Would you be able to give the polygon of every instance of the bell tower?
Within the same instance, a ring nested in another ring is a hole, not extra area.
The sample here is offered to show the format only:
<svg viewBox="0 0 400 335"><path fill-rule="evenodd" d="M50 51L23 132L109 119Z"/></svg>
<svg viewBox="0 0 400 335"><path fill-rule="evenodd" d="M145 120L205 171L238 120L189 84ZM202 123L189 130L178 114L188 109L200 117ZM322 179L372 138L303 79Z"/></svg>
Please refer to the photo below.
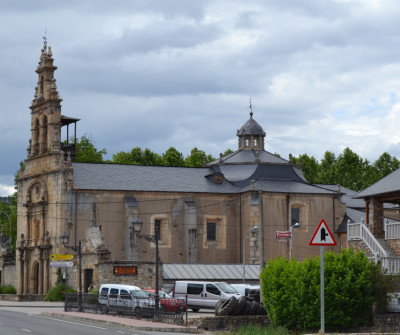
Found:
<svg viewBox="0 0 400 335"><path fill-rule="evenodd" d="M70 145L68 141L62 142L61 130L66 124L68 137L68 124L75 123L75 137L76 135L76 122L80 120L61 115L61 99L58 93L54 73L57 68L53 63L54 61L51 48L45 39L36 71L37 75L37 84L35 88L35 94L30 107L31 111L31 134L27 151L27 158L21 164L18 179L18 209L17 230L16 285L18 294L34 294L45 295L57 276L56 270L50 267L50 254L61 252L58 237L71 220L71 198L73 182L73 172L71 160L75 152L75 141Z"/></svg>
<svg viewBox="0 0 400 335"><path fill-rule="evenodd" d="M238 141L238 150L249 149L264 150L264 139L266 135L263 129L253 118L253 114L251 100L250 103L250 119L237 131Z"/></svg>

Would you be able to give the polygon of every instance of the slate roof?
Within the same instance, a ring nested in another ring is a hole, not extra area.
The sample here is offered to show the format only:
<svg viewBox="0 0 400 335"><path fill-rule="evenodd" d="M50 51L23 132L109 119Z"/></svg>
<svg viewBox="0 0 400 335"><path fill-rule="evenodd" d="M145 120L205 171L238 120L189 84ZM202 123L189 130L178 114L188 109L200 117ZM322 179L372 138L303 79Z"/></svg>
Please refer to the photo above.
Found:
<svg viewBox="0 0 400 335"><path fill-rule="evenodd" d="M92 190L142 191L175 192L233 193L238 191L236 188L228 182L221 184L216 184L205 177L214 172L209 168L162 167L160 166L149 166L110 164L78 163L73 163L74 179L74 188L78 188Z"/></svg>
<svg viewBox="0 0 400 335"><path fill-rule="evenodd" d="M400 194L400 169L398 169L367 188L357 194L354 198L362 198L372 196L383 195L395 192Z"/></svg>
<svg viewBox="0 0 400 335"><path fill-rule="evenodd" d="M226 281L243 280L243 264L163 264L163 280L189 280ZM246 280L259 280L260 269L260 265L250 264L246 264Z"/></svg>
<svg viewBox="0 0 400 335"><path fill-rule="evenodd" d="M244 135L260 135L265 136L266 133L265 133L263 129L252 117L252 113L250 113L250 118L237 132L237 136Z"/></svg>
<svg viewBox="0 0 400 335"><path fill-rule="evenodd" d="M239 165L235 167L236 171L229 177L235 176L235 181L224 180L223 184L216 184L211 177L216 171L212 168L195 168L148 166L112 164L80 163L73 163L74 179L74 189L97 190L175 192L208 193L230 194L251 191L251 180L256 180L255 189L268 192L318 194L333 194L337 192L308 184L300 178L291 165L281 166L256 165L254 170L245 165ZM241 181L240 179L240 170L244 173Z"/></svg>
<svg viewBox="0 0 400 335"><path fill-rule="evenodd" d="M290 162L273 154L269 152L264 150L250 149L243 149L234 152L223 157L222 156L222 160L218 159L214 161L209 163L208 166L224 163L222 164L231 164L246 163L261 164L265 163L274 164L278 164L291 165ZM259 157L259 162L256 162L257 152Z"/></svg>

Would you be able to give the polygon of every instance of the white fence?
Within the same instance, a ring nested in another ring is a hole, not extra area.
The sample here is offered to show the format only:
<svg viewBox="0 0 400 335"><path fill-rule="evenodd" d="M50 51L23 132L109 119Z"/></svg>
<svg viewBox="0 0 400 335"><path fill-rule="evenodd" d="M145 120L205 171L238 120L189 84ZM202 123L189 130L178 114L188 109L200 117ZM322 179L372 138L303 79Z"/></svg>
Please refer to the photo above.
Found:
<svg viewBox="0 0 400 335"><path fill-rule="evenodd" d="M370 257L376 262L381 261L382 263L382 267L387 270L388 274L400 274L400 258L396 257L387 257L387 253L376 239L369 230L367 226L361 222L362 223L348 223L347 236L349 241L352 240L361 240L365 243L372 253L373 253L374 257ZM391 239L400 238L400 223L385 223L385 239Z"/></svg>
<svg viewBox="0 0 400 335"><path fill-rule="evenodd" d="M387 257L387 253L366 226L365 224L361 223L348 223L347 234L348 240L357 240L361 239L367 246L374 256L377 256L381 258Z"/></svg>

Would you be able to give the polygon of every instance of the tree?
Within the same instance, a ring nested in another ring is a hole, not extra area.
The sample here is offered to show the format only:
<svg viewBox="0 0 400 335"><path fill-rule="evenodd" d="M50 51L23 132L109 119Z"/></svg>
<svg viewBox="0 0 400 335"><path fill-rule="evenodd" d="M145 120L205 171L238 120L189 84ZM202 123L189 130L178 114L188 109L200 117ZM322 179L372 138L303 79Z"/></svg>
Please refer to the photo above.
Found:
<svg viewBox="0 0 400 335"><path fill-rule="evenodd" d="M313 156L310 157L306 154L304 154L299 156L299 158L298 162L301 166L302 170L304 176L308 182L313 184L319 182L320 168L320 166L318 162Z"/></svg>
<svg viewBox="0 0 400 335"><path fill-rule="evenodd" d="M83 135L80 140L76 140L76 156L74 160L76 162L81 162L100 163L104 162L103 155L106 155L107 153L106 149L99 150L95 148L93 139L89 136Z"/></svg>
<svg viewBox="0 0 400 335"><path fill-rule="evenodd" d="M184 166L185 164L184 158L183 154L173 147L170 147L170 148L166 150L166 152L162 154L162 165L165 166Z"/></svg>
<svg viewBox="0 0 400 335"><path fill-rule="evenodd" d="M200 167L202 166L204 161L204 156L205 158L205 162L206 164L215 160L211 155L206 155L205 152L196 148L193 148L190 155L185 158L185 166L190 167Z"/></svg>
<svg viewBox="0 0 400 335"><path fill-rule="evenodd" d="M234 152L232 151L234 150L229 149L225 150L225 152L223 154L223 156L226 156Z"/></svg>
<svg viewBox="0 0 400 335"><path fill-rule="evenodd" d="M324 157L321 161L320 166L320 174L318 178L318 183L333 185L338 184L337 171L337 166L336 157L334 153L327 151L326 151L324 155Z"/></svg>
<svg viewBox="0 0 400 335"><path fill-rule="evenodd" d="M400 162L396 157L392 157L391 155L386 152L384 152L373 164L373 165L377 170L377 180L381 179L382 178L396 170L400 167Z"/></svg>
<svg viewBox="0 0 400 335"><path fill-rule="evenodd" d="M1 232L4 232L5 236L9 239L11 235L11 249L15 255L15 249L17 237L17 193L14 193L14 195L6 198L6 200L0 201L0 221L1 227L0 225ZM10 219L11 221L11 232L10 229Z"/></svg>

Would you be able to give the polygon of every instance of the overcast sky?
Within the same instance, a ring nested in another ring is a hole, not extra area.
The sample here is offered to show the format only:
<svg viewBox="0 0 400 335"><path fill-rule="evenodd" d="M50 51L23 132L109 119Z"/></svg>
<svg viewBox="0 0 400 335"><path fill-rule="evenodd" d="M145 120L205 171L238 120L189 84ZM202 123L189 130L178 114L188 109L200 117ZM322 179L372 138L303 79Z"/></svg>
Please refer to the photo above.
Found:
<svg viewBox="0 0 400 335"><path fill-rule="evenodd" d="M372 163L385 151L400 157L400 1L396 0L265 0L213 0L126 0L12 1L0 0L0 91L1 111L0 134L0 196L13 193L14 175L25 158L30 134L30 106L37 82L36 70L45 32L55 60L57 86L62 99L62 114L81 119L77 126L77 134L91 136L97 148L108 150L107 158L120 151L128 151L134 147L148 148L160 154L172 146L187 156L194 146L216 157L227 149L237 150L236 132L249 118L249 98L252 98L254 118L266 131L266 150L283 156L307 154L321 160L328 149L338 155L347 147Z"/></svg>

